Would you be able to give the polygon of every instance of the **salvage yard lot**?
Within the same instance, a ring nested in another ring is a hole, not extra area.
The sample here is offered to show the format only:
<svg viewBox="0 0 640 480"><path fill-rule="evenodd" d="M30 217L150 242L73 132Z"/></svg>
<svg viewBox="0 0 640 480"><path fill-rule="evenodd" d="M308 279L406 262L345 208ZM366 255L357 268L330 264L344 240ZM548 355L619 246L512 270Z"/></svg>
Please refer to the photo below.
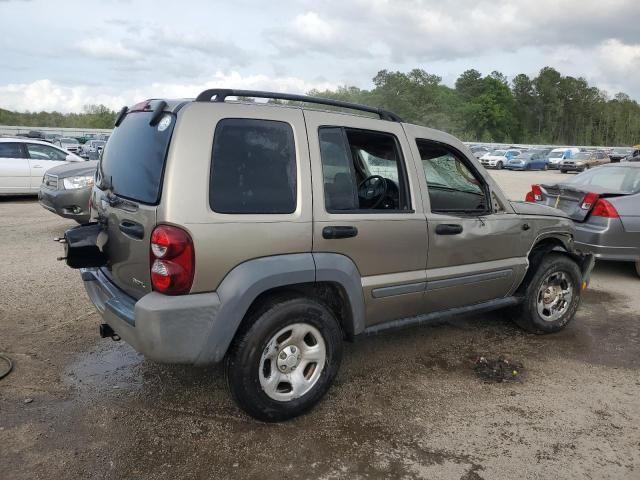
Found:
<svg viewBox="0 0 640 480"><path fill-rule="evenodd" d="M15 370L0 382L0 475L3 479L138 478L361 478L507 479L520 478L640 478L640 283L631 264L598 263L575 320L562 333L540 337L522 332L496 312L360 340L346 346L343 367L327 397L311 414L280 425L261 424L241 413L225 391L222 369L159 365L143 359L126 344L98 338L99 319L86 296L78 273L55 261L63 249L50 240L74 225L42 209L34 199L0 199L0 349L15 360ZM522 199L532 183L551 182L567 177L558 173L494 171L493 175L511 199ZM472 370L478 356L507 359L524 365L513 383L484 383Z"/></svg>

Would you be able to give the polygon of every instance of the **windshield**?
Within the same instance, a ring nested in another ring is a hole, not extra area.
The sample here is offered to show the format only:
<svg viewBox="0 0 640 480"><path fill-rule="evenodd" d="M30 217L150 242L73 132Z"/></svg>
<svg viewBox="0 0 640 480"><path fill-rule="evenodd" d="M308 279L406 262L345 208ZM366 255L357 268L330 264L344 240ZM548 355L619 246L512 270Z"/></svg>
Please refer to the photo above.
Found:
<svg viewBox="0 0 640 480"><path fill-rule="evenodd" d="M106 188L111 187L114 193L123 197L148 204L157 204L160 198L162 178L166 156L176 118L170 114L165 114L157 125L152 126L149 124L154 112L133 112L126 115L122 122L113 132L103 151L102 158L98 171L99 188Z"/></svg>
<svg viewBox="0 0 640 480"><path fill-rule="evenodd" d="M493 156L504 156L506 152L505 150L493 150L490 155Z"/></svg>
<svg viewBox="0 0 640 480"><path fill-rule="evenodd" d="M608 167L589 170L580 174L573 179L569 183L573 185L582 186L591 186L595 185L611 191L629 194L640 193L640 168L619 166L614 167Z"/></svg>
<svg viewBox="0 0 640 480"><path fill-rule="evenodd" d="M60 141L67 144L77 144L79 143L76 139L72 138L62 138Z"/></svg>
<svg viewBox="0 0 640 480"><path fill-rule="evenodd" d="M590 159L592 156L592 154L588 152L582 152L575 154L572 158L577 160L581 160Z"/></svg>
<svg viewBox="0 0 640 480"><path fill-rule="evenodd" d="M553 151L549 154L549 158L562 158L565 152L563 151Z"/></svg>
<svg viewBox="0 0 640 480"><path fill-rule="evenodd" d="M618 154L629 154L632 152L632 148L614 148L613 152L611 153Z"/></svg>

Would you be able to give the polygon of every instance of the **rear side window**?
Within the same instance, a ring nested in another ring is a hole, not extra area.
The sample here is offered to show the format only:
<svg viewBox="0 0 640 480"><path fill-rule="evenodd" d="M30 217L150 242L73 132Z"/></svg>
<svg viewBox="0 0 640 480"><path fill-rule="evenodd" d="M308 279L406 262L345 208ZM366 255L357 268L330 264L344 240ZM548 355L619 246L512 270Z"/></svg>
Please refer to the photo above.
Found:
<svg viewBox="0 0 640 480"><path fill-rule="evenodd" d="M25 158L23 151L19 143L6 143L2 142L0 145L0 158Z"/></svg>
<svg viewBox="0 0 640 480"><path fill-rule="evenodd" d="M167 152L175 122L175 117L171 114L165 113L158 124L153 126L149 124L154 112L131 112L125 117L120 125L114 129L113 133L103 153L98 176L101 185L110 185L115 194L133 200L148 204L155 204L159 202L162 184L162 179Z"/></svg>
<svg viewBox="0 0 640 480"><path fill-rule="evenodd" d="M296 160L294 136L291 126L287 123L278 121L247 119L223 119L217 125L214 136L210 182L209 203L214 212L230 214L285 214L294 212L296 208Z"/></svg>

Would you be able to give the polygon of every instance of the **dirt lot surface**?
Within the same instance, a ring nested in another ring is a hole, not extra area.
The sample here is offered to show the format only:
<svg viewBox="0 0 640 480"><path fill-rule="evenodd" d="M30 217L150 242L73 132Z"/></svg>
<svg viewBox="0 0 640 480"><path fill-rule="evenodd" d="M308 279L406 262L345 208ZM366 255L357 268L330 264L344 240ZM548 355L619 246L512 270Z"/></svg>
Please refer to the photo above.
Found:
<svg viewBox="0 0 640 480"><path fill-rule="evenodd" d="M50 240L72 225L41 208L35 200L0 199L0 349L15 360L15 370L0 382L0 478L7 479L127 478L132 479L235 478L286 479L308 478L547 479L589 478L640 479L640 282L631 265L599 263L576 318L561 334L539 336L523 333L499 313L467 317L436 326L412 329L347 344L341 373L325 400L310 415L279 425L260 424L241 413L226 393L220 367L200 369L147 362L124 343L98 338L99 319L86 296L78 273L55 261L62 249ZM555 172L493 172L512 198L522 199L530 184L562 177ZM474 369L479 358L507 360L522 365L516 377L502 383L486 383Z"/></svg>

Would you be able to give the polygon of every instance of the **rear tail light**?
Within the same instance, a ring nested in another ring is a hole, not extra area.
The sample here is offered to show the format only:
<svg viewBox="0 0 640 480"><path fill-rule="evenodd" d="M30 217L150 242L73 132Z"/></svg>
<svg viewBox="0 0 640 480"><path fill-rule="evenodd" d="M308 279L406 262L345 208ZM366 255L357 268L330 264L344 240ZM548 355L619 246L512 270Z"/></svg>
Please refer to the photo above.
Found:
<svg viewBox="0 0 640 480"><path fill-rule="evenodd" d="M526 194L525 201L530 202L543 201L542 190L540 186L541 185L535 184L531 186L532 190Z"/></svg>
<svg viewBox="0 0 640 480"><path fill-rule="evenodd" d="M596 201L590 216L609 218L619 218L619 214L613 205L608 201L604 199L600 199Z"/></svg>
<svg viewBox="0 0 640 480"><path fill-rule="evenodd" d="M151 265L151 282L154 291L169 295L178 295L188 293L192 286L195 268L194 246L191 238L187 232L177 227L166 225L160 225L153 230L151 237L150 257Z"/></svg>
<svg viewBox="0 0 640 480"><path fill-rule="evenodd" d="M584 197L581 205L581 209L586 210L591 210L591 209L598 200L599 198L599 194L592 192L588 192Z"/></svg>

